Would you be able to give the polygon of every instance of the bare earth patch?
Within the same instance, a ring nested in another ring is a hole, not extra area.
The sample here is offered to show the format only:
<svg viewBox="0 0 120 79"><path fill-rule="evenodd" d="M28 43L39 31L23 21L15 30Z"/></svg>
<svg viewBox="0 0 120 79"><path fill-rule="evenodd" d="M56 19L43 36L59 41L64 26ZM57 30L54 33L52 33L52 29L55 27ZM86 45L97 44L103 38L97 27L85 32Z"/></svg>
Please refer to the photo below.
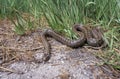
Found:
<svg viewBox="0 0 120 79"><path fill-rule="evenodd" d="M50 38L48 39L52 47L52 52L51 50L52 55L51 59L48 62L44 63L38 63L41 59L45 50L44 51L44 47L40 39L40 32L42 32L42 30L37 30L23 36L16 35L13 31L13 27L11 23L9 21L5 20L4 20L0 22L0 79L120 79L120 76L118 72L114 71L111 67L104 65L105 66L99 64L104 63L100 59L96 57L93 53L99 52L103 52L100 50L98 51L84 48L72 49L66 46L61 44L53 39Z"/></svg>

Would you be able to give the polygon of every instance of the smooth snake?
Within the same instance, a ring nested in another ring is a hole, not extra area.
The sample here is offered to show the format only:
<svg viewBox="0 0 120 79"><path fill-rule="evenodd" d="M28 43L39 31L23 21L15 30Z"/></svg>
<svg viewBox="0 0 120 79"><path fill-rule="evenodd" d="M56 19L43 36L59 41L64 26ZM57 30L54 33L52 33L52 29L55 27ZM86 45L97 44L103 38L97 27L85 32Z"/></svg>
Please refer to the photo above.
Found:
<svg viewBox="0 0 120 79"><path fill-rule="evenodd" d="M51 47L47 40L47 37L51 37L63 44L69 47L74 48L82 47L85 43L89 44L87 45L94 48L99 47L101 48L104 47L103 33L102 32L100 28L99 27L95 27L92 29L89 28L89 29L84 26L81 24L75 24L73 27L73 31L78 34L79 38L75 40L71 40L60 35L54 31L50 29L48 29L44 30L41 34L41 39L45 48L46 52L45 51L44 56L42 60L44 61L48 61L50 59L51 55Z"/></svg>

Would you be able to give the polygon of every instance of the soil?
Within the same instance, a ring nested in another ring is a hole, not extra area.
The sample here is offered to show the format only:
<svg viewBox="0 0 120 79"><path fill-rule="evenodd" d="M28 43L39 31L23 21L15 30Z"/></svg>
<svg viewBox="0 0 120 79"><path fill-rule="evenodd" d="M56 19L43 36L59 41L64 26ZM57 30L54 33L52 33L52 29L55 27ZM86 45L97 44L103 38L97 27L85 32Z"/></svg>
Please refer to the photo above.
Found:
<svg viewBox="0 0 120 79"><path fill-rule="evenodd" d="M75 49L70 48L62 44L51 38L48 38L49 42L51 45L51 55L52 55L49 61L47 62L41 62L37 63L42 59L44 52L45 52L44 47L40 39L40 33L43 31L40 29L36 29L36 30L32 32L28 32L27 34L21 36L16 34L13 30L14 26L10 21L6 20L2 20L1 22L0 20L0 79L120 79L120 76L118 72L114 71L114 69L109 66L105 65L103 65L103 61L94 54L97 53L102 53L102 50L95 50L82 47Z"/></svg>

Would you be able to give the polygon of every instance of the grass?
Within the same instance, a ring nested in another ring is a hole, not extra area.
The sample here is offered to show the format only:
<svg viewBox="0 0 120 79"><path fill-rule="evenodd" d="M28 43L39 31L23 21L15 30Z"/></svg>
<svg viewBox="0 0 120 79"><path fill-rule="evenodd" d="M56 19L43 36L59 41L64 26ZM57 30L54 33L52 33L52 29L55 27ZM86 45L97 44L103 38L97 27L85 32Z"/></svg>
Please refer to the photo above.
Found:
<svg viewBox="0 0 120 79"><path fill-rule="evenodd" d="M15 27L15 32L18 34L22 35L28 30L32 30L30 29L36 28L34 27L38 25L34 24L34 22L35 24L37 20L38 22L40 18L42 13L41 12L40 6L38 5L42 4L40 2L42 1L36 0L25 0L27 1L19 0L21 1L17 0L0 0L0 15L1 19L3 18L7 18L9 19L14 23ZM34 17L34 21L33 19Z"/></svg>
<svg viewBox="0 0 120 79"><path fill-rule="evenodd" d="M16 27L15 28L15 32L22 35L23 34L28 30L32 30L38 26L45 26L40 24L40 19L44 17L46 18L47 22L51 28L59 32L61 32L65 34L67 36L71 38L75 38L76 37L74 33L71 31L73 24L80 23L85 24L89 24L93 26L95 26L99 25L104 29L107 31L104 33L104 37L108 44L108 47L105 52L103 56L100 57L103 57L105 59L105 63L112 65L114 68L119 69L120 69L120 33L120 1L118 0L24 0L26 1L20 0L0 0L0 17L3 18L8 18L13 22Z"/></svg>

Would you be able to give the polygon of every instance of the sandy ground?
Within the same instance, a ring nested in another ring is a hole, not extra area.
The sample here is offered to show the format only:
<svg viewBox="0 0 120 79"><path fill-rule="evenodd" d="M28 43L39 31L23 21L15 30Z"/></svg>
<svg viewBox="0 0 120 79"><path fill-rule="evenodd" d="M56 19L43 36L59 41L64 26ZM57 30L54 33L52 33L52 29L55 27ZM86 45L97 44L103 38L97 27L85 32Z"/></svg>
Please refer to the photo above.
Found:
<svg viewBox="0 0 120 79"><path fill-rule="evenodd" d="M103 51L99 50L99 51L83 48L82 46L82 48L72 49L64 45L51 38L48 39L52 47L51 51L52 55L51 59L48 62L44 63L37 63L36 61L41 59L43 55L44 51L45 53L44 47L40 39L39 33L40 35L41 30L37 30L33 32L27 34L23 36L21 36L14 34L13 29L13 25L8 21L4 20L0 22L0 72L0 79L120 79L120 74L114 71L109 67L105 65L100 65L103 63L102 60L101 60L94 55L94 53L101 52Z"/></svg>

